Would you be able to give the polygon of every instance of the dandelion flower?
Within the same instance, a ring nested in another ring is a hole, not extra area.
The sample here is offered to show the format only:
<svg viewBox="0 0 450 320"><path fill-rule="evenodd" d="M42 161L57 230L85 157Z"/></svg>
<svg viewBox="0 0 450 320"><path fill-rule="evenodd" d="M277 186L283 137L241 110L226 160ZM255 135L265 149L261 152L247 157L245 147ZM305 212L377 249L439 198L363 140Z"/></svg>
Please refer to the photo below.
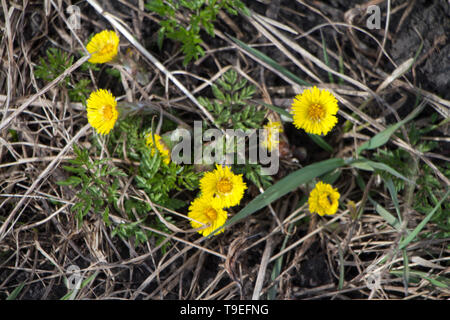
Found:
<svg viewBox="0 0 450 320"><path fill-rule="evenodd" d="M153 134L152 136L151 132L147 137L146 144L150 146L152 150L151 153L152 157L155 153L155 149L154 146L156 143L156 148L160 153L164 163L168 165L170 162L170 157L169 150L162 140L161 136L157 134ZM153 140L154 137L154 142Z"/></svg>
<svg viewBox="0 0 450 320"><path fill-rule="evenodd" d="M104 30L96 34L90 41L87 45L86 48L91 55L91 57L88 61L92 63L104 63L109 62L115 58L118 53L119 38L116 32L108 30Z"/></svg>
<svg viewBox="0 0 450 320"><path fill-rule="evenodd" d="M192 227L196 229L204 227L201 229L197 231L204 236L208 236L210 234L219 227L223 226L227 219L227 213L219 204L219 202L210 197L199 197L194 200L191 204L189 208L188 217L194 220L190 221ZM217 231L214 235L224 232L223 227L221 230Z"/></svg>
<svg viewBox="0 0 450 320"><path fill-rule="evenodd" d="M311 192L308 199L309 207L310 212L319 214L320 216L327 215L331 215L335 214L338 208L338 202L340 195L336 188L332 188L332 186L328 184L322 182L318 182L315 187Z"/></svg>
<svg viewBox="0 0 450 320"><path fill-rule="evenodd" d="M269 120L269 123L264 126L265 132L262 142L262 145L272 152L274 149L278 148L279 142L279 136L275 137L275 134L283 132L283 127L282 127L280 122L274 121Z"/></svg>
<svg viewBox="0 0 450 320"><path fill-rule="evenodd" d="M236 176L227 166L223 167L219 165L216 165L216 169L211 172L207 172L200 181L200 188L203 196L208 197L214 197L219 202L221 206L226 208L239 204L244 194L244 192L247 187L243 179L242 174Z"/></svg>
<svg viewBox="0 0 450 320"><path fill-rule="evenodd" d="M324 89L320 90L315 86L311 89L307 89L301 94L295 97L292 105L293 123L298 129L303 129L308 133L320 135L322 134L326 135L335 125L337 121L336 113L338 112L338 104L336 98L328 91Z"/></svg>
<svg viewBox="0 0 450 320"><path fill-rule="evenodd" d="M119 113L117 109L117 102L114 96L107 90L99 89L99 90L92 92L87 101L87 115L88 121L96 130L99 134L104 135L109 133L114 126L117 120Z"/></svg>

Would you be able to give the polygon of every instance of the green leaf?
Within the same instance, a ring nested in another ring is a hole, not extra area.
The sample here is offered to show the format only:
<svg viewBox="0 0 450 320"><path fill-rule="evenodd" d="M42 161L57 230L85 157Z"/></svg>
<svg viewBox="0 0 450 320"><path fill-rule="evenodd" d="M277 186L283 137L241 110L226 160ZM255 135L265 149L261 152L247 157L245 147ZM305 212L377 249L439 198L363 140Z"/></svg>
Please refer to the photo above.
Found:
<svg viewBox="0 0 450 320"><path fill-rule="evenodd" d="M377 213L385 219L386 221L387 222L397 230L400 231L401 229L401 222L397 219L383 207L375 201L370 197L368 197L368 198L374 206Z"/></svg>
<svg viewBox="0 0 450 320"><path fill-rule="evenodd" d="M72 185L75 186L81 183L82 181L83 180L79 177L75 176L72 176L67 179L62 181L59 181L55 182L59 185L64 186Z"/></svg>
<svg viewBox="0 0 450 320"><path fill-rule="evenodd" d="M86 171L84 168L77 167L65 166L64 164L63 168L64 170L74 173L78 173L76 174L82 173Z"/></svg>
<svg viewBox="0 0 450 320"><path fill-rule="evenodd" d="M15 300L20 293L24 286L25 286L25 282L23 282L18 286L16 287L6 299L7 300Z"/></svg>
<svg viewBox="0 0 450 320"><path fill-rule="evenodd" d="M361 170L370 171L374 171L374 168L367 163L368 162L360 161L356 161L351 164L354 168L356 168Z"/></svg>
<svg viewBox="0 0 450 320"><path fill-rule="evenodd" d="M287 111L284 109L277 106L276 106L262 102L258 102L260 103L271 110L276 112L283 116L287 117L287 118L292 120L292 114L291 114Z"/></svg>
<svg viewBox="0 0 450 320"><path fill-rule="evenodd" d="M117 167L113 167L109 168L109 170L107 174L113 176L121 176L126 177L128 176L124 171Z"/></svg>
<svg viewBox="0 0 450 320"><path fill-rule="evenodd" d="M202 23L205 28L205 29L210 36L213 37L215 36L214 27L214 26L211 22L207 21L202 21Z"/></svg>
<svg viewBox="0 0 450 320"><path fill-rule="evenodd" d="M383 145L388 142L391 136L395 131L418 115L423 108L427 104L422 103L409 114L406 118L399 122L389 127L377 134L358 148L356 153L359 154L365 150L369 150L377 148Z"/></svg>
<svg viewBox="0 0 450 320"><path fill-rule="evenodd" d="M166 28L164 27L162 27L158 30L157 35L157 45L159 50L162 50L163 42L165 36Z"/></svg>
<svg viewBox="0 0 450 320"><path fill-rule="evenodd" d="M106 207L103 214L102 215L103 220L107 226L110 226L111 224L111 222L109 218L109 208L107 205Z"/></svg>
<svg viewBox="0 0 450 320"><path fill-rule="evenodd" d="M333 152L333 148L320 136L315 134L312 134L308 133L308 135L314 143L315 143L320 147L326 151L331 152L329 153Z"/></svg>
<svg viewBox="0 0 450 320"><path fill-rule="evenodd" d="M170 13L170 7L165 5L162 0L149 0L145 5L146 8L150 11L152 11L164 17L168 13Z"/></svg>
<svg viewBox="0 0 450 320"><path fill-rule="evenodd" d="M92 203L93 201L89 198L87 198L86 202L85 202L83 211L81 213L81 217L79 218L82 218L87 215L89 211L90 211L92 207Z"/></svg>
<svg viewBox="0 0 450 320"><path fill-rule="evenodd" d="M409 179L405 177L397 171L392 168L384 163L372 161L363 158L359 158L361 159L354 161L351 165L356 168L363 169L361 170L373 171L376 169L380 170L385 171L395 176L408 182L408 183L415 184L414 182Z"/></svg>
<svg viewBox="0 0 450 320"><path fill-rule="evenodd" d="M212 85L211 88L215 97L220 100L223 101L225 100L225 97L221 90L215 85Z"/></svg>

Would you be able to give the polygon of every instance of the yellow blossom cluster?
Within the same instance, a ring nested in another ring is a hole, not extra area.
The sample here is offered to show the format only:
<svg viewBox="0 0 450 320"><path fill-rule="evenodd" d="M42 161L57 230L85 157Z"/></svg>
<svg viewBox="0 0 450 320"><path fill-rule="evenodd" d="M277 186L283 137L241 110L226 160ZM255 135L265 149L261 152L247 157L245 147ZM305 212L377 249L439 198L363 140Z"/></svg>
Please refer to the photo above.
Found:
<svg viewBox="0 0 450 320"><path fill-rule="evenodd" d="M200 181L200 185L201 195L192 202L189 208L188 216L191 220L192 228L199 229L198 232L205 236L210 234L219 227L223 226L227 219L227 213L224 209L234 206L239 204L247 187L243 179L242 174L235 175L228 166L222 166L217 164L215 170L205 173L203 177ZM224 227L220 230L213 234L215 235L224 231Z"/></svg>

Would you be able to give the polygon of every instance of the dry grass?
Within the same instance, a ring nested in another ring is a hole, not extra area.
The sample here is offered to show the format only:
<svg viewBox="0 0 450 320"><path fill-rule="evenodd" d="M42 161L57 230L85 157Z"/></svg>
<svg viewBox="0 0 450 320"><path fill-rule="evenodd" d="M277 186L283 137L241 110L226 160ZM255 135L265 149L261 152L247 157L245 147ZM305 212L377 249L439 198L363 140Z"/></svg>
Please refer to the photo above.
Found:
<svg viewBox="0 0 450 320"><path fill-rule="evenodd" d="M387 49L395 36L394 27L401 29L413 9L407 2L390 1L389 15L395 15L396 23L383 33L350 26L366 11L355 6L342 12L324 3L299 1L291 8L258 3L266 14L236 18L223 13L216 24L216 39L204 37L205 56L183 69L178 49L169 46L162 52L147 52L149 28L155 28L158 17L143 10L143 1L102 1L105 12L94 10L95 1L48 0L23 2L2 0L0 54L2 67L0 86L0 297L5 298L23 283L17 299L59 299L68 292L63 280L68 275L67 266L78 265L85 279L93 275L95 279L77 292L76 299L265 299L275 284L275 299L449 299L449 238L429 238L413 241L406 249L410 269L420 270L427 276L408 284L401 279L405 265L401 250L397 250L402 235L419 224L425 217L411 208L412 197L406 191L398 194L403 224L398 231L376 212L366 193L375 190L379 201L391 212L396 212L389 193L379 182L375 174L365 173L367 184L365 193L358 186L355 170L344 170L337 183L343 202L355 200L357 208L363 211L360 219L353 220L348 208L329 218L311 217L305 205L297 207L300 197L308 191L301 187L229 229L221 236L205 239L190 231L182 210L171 215L182 221L165 240L172 244L166 252L152 240L135 248L132 239L125 241L112 235L101 219L91 219L79 228L70 209L76 200L74 190L55 184L67 176L60 166L73 157L72 144L89 145L93 130L87 123L83 104L69 101L66 88L57 84L67 76L76 78L88 56L80 56L89 35L103 29L126 25L120 29L122 50L133 49L143 66L152 71L149 85L142 86L125 70L121 70L121 90L125 99L167 101L186 116L178 119L183 123L193 118L214 119L196 100L197 95L206 94L210 84L231 68L257 86L260 101L288 109L293 96L303 88L267 64L256 62L230 40L226 32L279 59L283 66L334 92L340 103L340 128L345 120L352 122L354 130L348 132L338 129L331 138L335 152L327 157L354 157L356 148L393 122L387 118L403 119L412 109L407 107L418 93L425 97L428 113L438 113L439 122L449 117L450 102L431 90L422 89L417 84L415 70L425 63L433 51L421 52L407 78L400 74ZM416 162L429 166L443 189L449 185L449 178L439 167L448 160L448 123L426 139L439 142L441 147L430 152L422 152L411 145L402 126L402 134L391 139L389 148L406 150ZM45 83L35 78L34 67L49 46L60 48L76 57L74 64L53 81ZM288 157L282 160L282 176L308 162L324 158L314 150L292 142L291 149L301 164ZM310 49L323 50L318 29L326 33L333 29L334 44L326 49L334 67L330 67ZM77 3L81 8L82 30L69 29L66 7ZM305 19L310 15L322 23L309 32L286 19L287 14ZM133 186L129 177L121 179L125 197L144 197ZM381 287L375 291L368 288L368 278L380 275ZM428 223L421 233L435 234L439 231L434 223ZM103 82L90 72L89 76L95 89ZM339 57L343 57L344 76L336 71ZM445 279L447 287L437 286L428 279ZM246 202L262 191L254 187L249 192ZM343 83L329 83L328 73L333 74L335 82L341 76ZM160 95L151 91L156 85L165 89ZM113 222L123 221L125 217L112 214ZM276 278L270 276L282 257ZM115 164L127 163L126 159L112 159ZM152 215L163 209L156 206ZM360 106L370 98L368 106ZM443 42L436 42L437 51ZM371 44L377 51L366 47Z"/></svg>

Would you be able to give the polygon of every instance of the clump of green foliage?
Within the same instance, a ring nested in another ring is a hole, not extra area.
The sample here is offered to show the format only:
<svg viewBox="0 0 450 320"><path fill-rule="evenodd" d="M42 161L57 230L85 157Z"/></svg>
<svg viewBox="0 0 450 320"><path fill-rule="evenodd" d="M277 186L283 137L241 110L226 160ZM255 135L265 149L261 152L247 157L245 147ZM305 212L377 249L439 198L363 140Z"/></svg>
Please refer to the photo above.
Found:
<svg viewBox="0 0 450 320"><path fill-rule="evenodd" d="M156 13L164 19L160 21L160 28L158 32L158 45L161 49L164 38L168 38L182 43L181 49L185 57L183 62L185 65L193 59L197 59L204 55L204 51L200 45L202 41L200 34L201 26L211 37L215 37L214 27L213 23L216 19L217 15L221 9L225 9L229 13L235 15L241 10L247 12L243 3L239 0L157 0L149 0L145 6L148 10ZM180 21L184 17L189 21Z"/></svg>
<svg viewBox="0 0 450 320"><path fill-rule="evenodd" d="M144 192L153 205L174 210L186 206L189 202L176 197L181 191L192 190L198 188L199 173L194 170L192 165L181 166L172 162L166 164L158 150L152 154L151 148L146 144L146 137L145 130L141 130L143 118L134 116L124 119L118 123L118 128L111 133L107 142L108 151L111 156L127 160L128 164L120 168L110 164L110 159L90 159L88 150L74 146L76 158L68 161L73 165L62 167L72 174L68 179L59 182L60 185L71 186L78 189L76 196L78 201L72 208L80 225L89 214L95 219L95 215L101 215L106 225L112 227L112 236L116 235L125 239L134 238L136 246L152 237L156 238L156 245L163 241L166 237L141 227L150 227L165 233L171 233L166 225L153 215L148 214L153 211L152 205L142 197L140 192ZM119 184L119 177L132 177L137 193L127 192L127 196L123 199L123 206L119 207L118 200L124 191L123 187L126 183ZM126 223L113 223L109 217L111 213L130 221ZM166 221L173 222L172 218L160 208L161 215ZM99 154L101 147L97 139L94 135L92 141ZM162 249L165 250L169 244L167 242Z"/></svg>
<svg viewBox="0 0 450 320"><path fill-rule="evenodd" d="M214 97L214 99L210 99L203 97L198 98L199 102L210 112L214 118L217 125L224 129L244 130L261 129L265 118L266 109L259 109L251 101L257 89L252 85L249 85L245 78L239 79L237 72L231 69L227 72L211 86ZM265 188L271 185L272 179L269 175L261 175L261 165L257 164L252 164L248 162L242 165L233 164L234 172L238 174L243 174L245 178L255 184L256 186ZM230 147L224 142L224 150ZM234 149L236 153L236 145L234 145Z"/></svg>
<svg viewBox="0 0 450 320"><path fill-rule="evenodd" d="M198 185L199 174L195 172L193 166L186 165L182 166L171 161L166 165L157 149L153 156L150 147L145 144L146 137L151 131L147 133L142 129L142 117L130 117L120 122L119 130L112 135L110 145L114 146L113 150L119 158L125 156L130 160L139 162L139 167L134 171L137 187L143 189L147 194L151 201L165 207L176 210L187 203L172 196L173 191L189 190L194 190ZM125 145L126 155L123 154L123 147Z"/></svg>
<svg viewBox="0 0 450 320"><path fill-rule="evenodd" d="M125 172L118 168L109 164L109 159L96 159L92 160L89 156L89 150L77 147L75 144L73 147L76 158L68 160L72 166L63 166L63 169L73 174L65 180L57 182L62 186L70 186L75 187L80 185L81 189L76 194L78 201L71 209L76 215L78 221L80 224L90 211L97 213L101 213L104 221L108 225L110 224L109 215L110 212L119 210L117 204L120 195L119 188L119 182L117 177L126 176Z"/></svg>
<svg viewBox="0 0 450 320"><path fill-rule="evenodd" d="M415 210L424 214L428 214L437 204L447 191L442 189L439 181L430 167L422 162L418 163L418 167L414 169L414 163L410 153L403 149L388 150L384 150L380 148L375 155L375 159L380 162L384 163L406 176L414 178L417 185L417 189L412 200L412 206ZM434 128L433 125L419 130L413 122L409 127L408 135L412 146L417 150L421 152L428 152L438 147L438 143L434 141L425 141L420 138ZM450 212L450 202L444 202L431 219L443 232L439 236L446 237L450 236L450 215L447 213ZM401 192L405 190L406 182L385 171L378 172L386 181L391 179L397 192ZM445 176L450 177L450 164L443 167L437 165L437 167ZM436 117L432 116L431 123L435 122Z"/></svg>
<svg viewBox="0 0 450 320"><path fill-rule="evenodd" d="M46 82L51 82L73 64L74 57L69 55L68 53L56 48L50 48L46 50L46 58L39 57L39 64L35 65L34 74L37 79L41 79ZM85 102L88 96L92 92L91 80L83 76L88 70L96 71L100 71L100 67L98 65L86 62L80 66L82 76L76 76L74 73L64 78L58 85L67 89L68 96L71 102ZM117 69L110 67L106 67L105 72L109 75L120 79L120 73ZM80 54L84 54L81 51Z"/></svg>
<svg viewBox="0 0 450 320"><path fill-rule="evenodd" d="M215 99L211 100L203 97L199 97L199 101L206 109L212 113L216 121L216 124L224 128L240 129L244 130L251 129L260 129L266 112L264 109L260 110L250 102L256 90L254 86L248 84L245 78L239 80L236 71L230 70L217 80L217 84L212 85L212 89Z"/></svg>
<svg viewBox="0 0 450 320"><path fill-rule="evenodd" d="M46 59L40 57L38 66L36 65L34 72L36 78L49 82L55 79L73 64L74 57L59 49L53 48L46 49ZM69 99L74 102L84 102L87 96L90 92L90 87L91 81L88 79L84 78L74 81L68 75L58 84L67 88Z"/></svg>
<svg viewBox="0 0 450 320"><path fill-rule="evenodd" d="M42 79L45 81L51 81L64 72L68 68L73 64L73 57L68 55L67 53L55 48L50 48L46 50L47 62L43 57L39 57L40 64L35 67L34 73L37 79ZM62 83L68 85L70 81L70 77L66 77Z"/></svg>
<svg viewBox="0 0 450 320"><path fill-rule="evenodd" d="M263 188L265 189L272 185L273 179L270 175L261 175L261 171L262 169L261 165L257 164L251 164L247 163L243 165L236 165L234 168L234 173L239 174L243 174L245 178L259 188Z"/></svg>

